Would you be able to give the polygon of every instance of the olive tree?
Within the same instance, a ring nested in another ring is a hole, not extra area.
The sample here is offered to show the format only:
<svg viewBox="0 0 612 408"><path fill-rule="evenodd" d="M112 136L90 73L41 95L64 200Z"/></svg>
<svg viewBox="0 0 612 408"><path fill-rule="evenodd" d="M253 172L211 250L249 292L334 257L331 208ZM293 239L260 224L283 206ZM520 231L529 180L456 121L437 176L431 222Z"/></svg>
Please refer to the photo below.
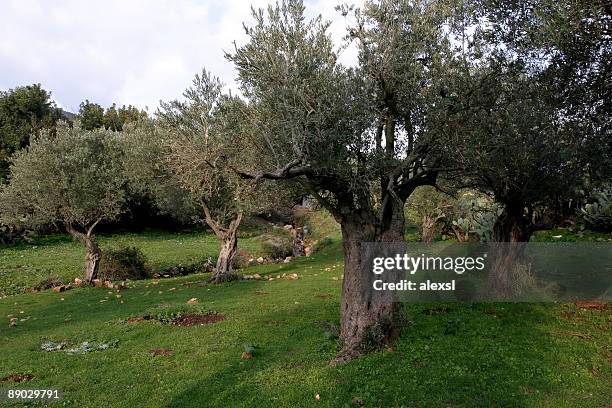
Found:
<svg viewBox="0 0 612 408"><path fill-rule="evenodd" d="M489 275L490 293L512 296L517 290L515 272L520 271L525 244L536 230L553 226L550 217L544 218L541 213L562 213L563 204L570 203L586 180L601 179L610 174L609 99L602 95L603 78L610 76L609 65L604 56L610 52L604 45L602 27L607 19L595 17L602 7L591 1L575 8L567 2L529 1L513 4L487 0L475 3L476 15L481 15L489 22L476 31L466 56L470 60L478 60L477 64L463 67L464 74L453 83L452 105L459 114L440 116L454 136L456 152L448 156L462 169L460 176L463 183L491 195L501 206L493 228L493 241L505 243L493 245L499 253Z"/></svg>
<svg viewBox="0 0 612 408"><path fill-rule="evenodd" d="M78 124L72 128L64 123L57 126L56 135L47 131L32 140L27 148L18 152L12 159L9 182L0 192L0 218L3 223L34 227L53 225L64 228L75 238L82 242L86 249L85 280L90 282L97 277L101 252L94 234L95 227L101 222L115 219L123 211L125 196L124 188L125 180L118 141L113 132L100 129L90 131L82 130Z"/></svg>
<svg viewBox="0 0 612 408"><path fill-rule="evenodd" d="M272 190L264 183L255 183L243 180L232 169L237 150L243 150L244 146L239 143L240 123L234 115L242 110L233 106L241 101L223 93L222 83L204 70L200 75L196 75L191 86L184 92L182 100L162 102L157 114L157 122L126 129L125 139L129 162L136 164L130 172L131 183L149 192L160 209L184 208L195 209L193 218L208 225L220 241L220 249L211 283L218 283L238 278L232 271L232 261L238 250L238 229L244 217L252 214L270 205ZM277 203L284 195L277 189ZM237 143L227 143L232 139Z"/></svg>
<svg viewBox="0 0 612 408"><path fill-rule="evenodd" d="M445 11L440 4L421 1L370 1L361 9L344 8L342 13L355 15L356 24L348 33L359 49L359 67L350 70L338 63L337 53L328 33L328 25L320 16L311 20L305 19L302 1L288 0L264 10L253 11L254 25L246 28L248 42L227 56L238 71L242 94L246 100L243 116L250 129L247 135L258 160L237 166L237 170L244 178L282 180L291 180L316 198L341 224L344 255L344 278L342 291L340 335L343 347L335 362L343 362L365 351L370 347L364 339L373 331L384 343L397 333L394 323L398 305L389 293L368 294L368 282L362 274L362 246L364 242L400 242L404 240L404 203L417 186L434 183L441 166L433 152L443 146L438 125L428 120L433 110L444 108L444 72L453 59L443 26Z"/></svg>
<svg viewBox="0 0 612 408"><path fill-rule="evenodd" d="M578 5L567 1L532 0L516 3L501 2L497 0L471 1L472 15L488 21L475 31L465 57L479 63L463 67L463 75L453 82L453 94L450 100L458 114L439 116L455 136L456 151L449 156L462 169L461 176L467 184L493 196L503 207L495 224L493 240L504 242L527 242L535 230L551 225L550 220L540 216L543 211L566 215L571 202L576 202L577 192L587 185L609 180L612 167L610 163L610 100L605 79L610 77L610 47L606 45L605 27L610 18L609 9L599 2L588 1Z"/></svg>

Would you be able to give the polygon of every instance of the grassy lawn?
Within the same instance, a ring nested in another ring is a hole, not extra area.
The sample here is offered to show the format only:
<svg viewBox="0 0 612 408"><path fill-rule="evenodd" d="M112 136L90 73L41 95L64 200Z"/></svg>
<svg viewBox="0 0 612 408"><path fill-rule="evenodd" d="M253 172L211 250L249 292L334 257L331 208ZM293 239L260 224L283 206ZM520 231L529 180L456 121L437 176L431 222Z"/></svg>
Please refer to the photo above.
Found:
<svg viewBox="0 0 612 408"><path fill-rule="evenodd" d="M10 294L21 293L25 287L33 287L49 277L58 278L67 283L82 275L85 252L84 246L67 235L58 235L39 238L34 244L23 244L7 247L0 247L0 293ZM189 264L204 260L210 257L216 258L218 251L218 242L214 235L202 232L182 233L174 233L152 230L140 233L104 234L97 236L102 249L123 246L135 246L141 249L147 257L154 271L159 271L178 264ZM245 238L240 240L240 248L254 254L260 251L259 242L254 238Z"/></svg>
<svg viewBox="0 0 612 408"><path fill-rule="evenodd" d="M283 273L298 273L300 280L244 281L209 287L197 285L206 277L202 274L170 279L139 281L120 293L101 288L78 288L60 294L49 291L11 296L0 300L0 343L4 354L0 361L0 378L15 374L33 374L32 381L16 384L5 380L0 387L57 387L64 390L65 406L84 407L206 407L307 407L311 406L422 407L609 407L612 382L612 318L609 310L580 310L572 304L406 304L406 311L411 321L394 347L376 352L336 368L327 363L338 349L326 322L337 323L342 270L339 242L335 244L312 256L286 264L264 265L249 268L246 272L277 276ZM102 245L116 245L119 241L140 246L157 267L197 259L216 248L212 238L199 235L143 235L102 236ZM59 239L33 248L20 247L2 251L2 266L21 264L37 259L37 268L65 268L65 277L79 269L82 254L75 243ZM184 305L191 297L199 298L199 306L224 314L227 320L203 326L175 327L151 321L127 323L128 317L141 316L159 305ZM80 354L42 351L41 343L48 340L78 345L83 342L116 342L116 346L106 350ZM240 359L245 344L255 346L252 360ZM152 356L148 350L162 348L173 350L170 356ZM10 315L24 320L9 328ZM243 240L241 246L255 245L255 241Z"/></svg>

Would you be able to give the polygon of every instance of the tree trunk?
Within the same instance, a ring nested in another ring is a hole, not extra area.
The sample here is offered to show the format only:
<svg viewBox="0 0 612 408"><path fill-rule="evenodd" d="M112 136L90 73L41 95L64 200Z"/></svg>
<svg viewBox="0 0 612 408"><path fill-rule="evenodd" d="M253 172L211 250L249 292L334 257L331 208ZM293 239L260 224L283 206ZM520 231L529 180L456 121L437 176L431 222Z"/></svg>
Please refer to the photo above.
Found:
<svg viewBox="0 0 612 408"><path fill-rule="evenodd" d="M523 207L519 204L506 204L504 210L495 223L493 230L493 242L528 242L531 236L531 232L528 223L523 214Z"/></svg>
<svg viewBox="0 0 612 408"><path fill-rule="evenodd" d="M216 276L230 273L232 269L232 261L237 251L237 239L235 235L230 233L222 239L221 246L217 262L214 276Z"/></svg>
<svg viewBox="0 0 612 408"><path fill-rule="evenodd" d="M421 241L425 243L429 243L433 242L435 236L435 232L436 220L433 216L424 216L421 227Z"/></svg>
<svg viewBox="0 0 612 408"><path fill-rule="evenodd" d="M95 237L86 235L85 241L86 249L87 249L85 265L85 282L91 283L95 279L97 279L101 256L101 252L96 242Z"/></svg>
<svg viewBox="0 0 612 408"><path fill-rule="evenodd" d="M521 280L525 277L521 275L524 270L524 255L525 243L529 241L531 234L531 230L523 214L523 206L516 204L506 204L504 210L494 225L493 232L492 252L493 258L488 277L488 283L489 297L497 299L509 299L519 294Z"/></svg>
<svg viewBox="0 0 612 408"><path fill-rule="evenodd" d="M92 232L93 228L91 226L87 233L76 230L73 226L67 226L67 229L70 234L84 244L86 249L86 253L84 269L84 278L85 282L90 283L96 278L97 280L101 256L101 251ZM97 222L93 225L97 224Z"/></svg>
<svg viewBox="0 0 612 408"><path fill-rule="evenodd" d="M242 216L240 215L231 221L228 227L224 229L215 228L215 232L218 238L221 242L221 245L217 261L215 270L212 276L209 280L209 283L221 283L237 279L239 277L232 273L232 262L237 252L238 245L237 232Z"/></svg>
<svg viewBox="0 0 612 408"><path fill-rule="evenodd" d="M341 301L341 311L340 340L342 344L342 348L339 354L331 363L336 364L341 364L363 353L384 345L398 337L399 332L396 326L396 319L399 306L392 292L387 291L381 292L369 290L366 286L371 284L371 265L364 265L362 244L366 242L387 242L391 243L404 242L404 221L403 206L396 208L392 208L383 219L382 228L374 222L345 222L341 223L344 260L344 276ZM363 219L361 216L353 219Z"/></svg>

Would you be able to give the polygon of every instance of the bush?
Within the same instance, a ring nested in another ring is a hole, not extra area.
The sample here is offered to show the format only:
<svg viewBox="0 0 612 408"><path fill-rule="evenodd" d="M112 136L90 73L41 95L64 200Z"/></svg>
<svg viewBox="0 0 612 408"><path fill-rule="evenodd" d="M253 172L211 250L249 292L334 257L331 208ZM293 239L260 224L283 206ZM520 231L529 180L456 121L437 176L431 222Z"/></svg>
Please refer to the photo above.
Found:
<svg viewBox="0 0 612 408"><path fill-rule="evenodd" d="M103 279L116 280L120 280L129 279L133 280L144 279L150 276L151 271L147 263L146 255L137 247L126 247L128 246L115 249L110 249L103 252L100 267L100 275Z"/></svg>
<svg viewBox="0 0 612 408"><path fill-rule="evenodd" d="M254 257L252 257L248 252L243 250L239 250L235 255L233 259L232 260L232 269L236 270L239 269L243 269L249 266L249 260Z"/></svg>
<svg viewBox="0 0 612 408"><path fill-rule="evenodd" d="M277 228L261 236L262 244L262 250L266 256L272 259L278 259L285 258L293 255L293 238L288 230Z"/></svg>
<svg viewBox="0 0 612 408"><path fill-rule="evenodd" d="M327 247L331 246L334 242L332 238L330 237L323 237L323 238L315 242L312 246L312 253L315 253L320 251Z"/></svg>

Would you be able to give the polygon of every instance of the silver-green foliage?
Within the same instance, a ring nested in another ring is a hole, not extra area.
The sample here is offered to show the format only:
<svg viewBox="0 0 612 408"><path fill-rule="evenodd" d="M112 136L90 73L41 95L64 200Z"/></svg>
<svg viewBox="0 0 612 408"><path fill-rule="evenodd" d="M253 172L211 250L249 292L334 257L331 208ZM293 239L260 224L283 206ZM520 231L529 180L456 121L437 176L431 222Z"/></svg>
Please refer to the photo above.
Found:
<svg viewBox="0 0 612 408"><path fill-rule="evenodd" d="M60 225L85 232L90 231L101 221L114 219L124 210L125 196L125 179L120 149L116 133L100 129L90 131L82 130L77 123L72 128L63 123L58 125L56 132L46 131L32 140L29 147L17 153L12 160L9 183L0 190L0 221L9 225L18 225L35 228L45 225Z"/></svg>

